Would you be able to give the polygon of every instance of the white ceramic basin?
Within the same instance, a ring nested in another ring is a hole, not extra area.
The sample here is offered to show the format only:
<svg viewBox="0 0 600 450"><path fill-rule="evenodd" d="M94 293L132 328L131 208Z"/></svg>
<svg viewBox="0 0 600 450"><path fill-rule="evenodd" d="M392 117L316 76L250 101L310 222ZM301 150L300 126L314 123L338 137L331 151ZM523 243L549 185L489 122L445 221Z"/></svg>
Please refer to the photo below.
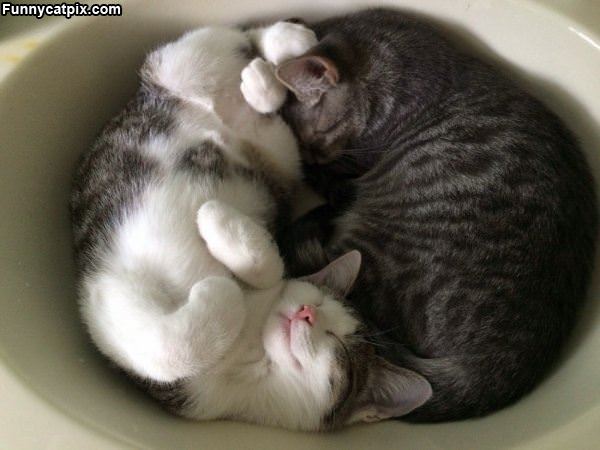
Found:
<svg viewBox="0 0 600 450"><path fill-rule="evenodd" d="M600 337L599 276L595 277L588 304L561 363L536 391L512 407L483 419L438 425L412 425L394 422L355 427L327 435L299 433L229 422L195 423L170 416L119 376L96 353L81 326L77 312L67 204L71 175L78 155L88 147L104 122L119 110L136 87L136 71L148 49L202 23L231 22L260 17L302 16L312 18L354 9L367 4L359 1L324 1L310 8L302 0L243 0L236 3L198 0L185 2L125 2L123 17L64 21L63 30L39 48L0 83L0 448L119 448L124 447L234 449L356 449L379 448L418 449L442 448L463 449L511 447L572 449L597 448L600 444ZM419 12L439 22L458 42L508 70L521 83L544 100L578 134L595 172L600 176L600 4L595 0L530 1L490 0L398 0L384 3Z"/></svg>

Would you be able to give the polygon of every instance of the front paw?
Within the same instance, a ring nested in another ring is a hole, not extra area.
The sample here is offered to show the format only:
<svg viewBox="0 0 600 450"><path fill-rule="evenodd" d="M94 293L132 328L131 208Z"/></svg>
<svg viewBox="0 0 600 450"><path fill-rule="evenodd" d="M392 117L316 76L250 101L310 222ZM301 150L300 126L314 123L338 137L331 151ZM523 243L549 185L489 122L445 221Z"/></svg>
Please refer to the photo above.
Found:
<svg viewBox="0 0 600 450"><path fill-rule="evenodd" d="M238 336L245 321L246 313L243 292L236 282L225 277L212 276L204 279L193 285L189 293L188 303L178 311L179 326L190 333L185 345L191 345L194 350L195 361L210 364L216 361L224 355Z"/></svg>
<svg viewBox="0 0 600 450"><path fill-rule="evenodd" d="M311 48L315 46L318 42L316 35L312 30L301 24L288 22L278 22L273 25L265 29L262 38L262 48L263 54L266 60L276 65L284 61L301 55L305 53Z"/></svg>
<svg viewBox="0 0 600 450"><path fill-rule="evenodd" d="M205 241L210 253L221 262L239 278L255 288L264 289L271 288L282 280L284 267L276 245L267 229L260 225L248 216L241 213L237 210L217 200L210 200L202 205L198 212L197 219L200 234Z"/></svg>
<svg viewBox="0 0 600 450"><path fill-rule="evenodd" d="M285 87L277 80L274 74L273 67L266 61L260 58L256 58L243 69L241 76L242 80L240 88L247 103L255 110L263 114L271 113L277 111L283 104L285 100L287 91Z"/></svg>

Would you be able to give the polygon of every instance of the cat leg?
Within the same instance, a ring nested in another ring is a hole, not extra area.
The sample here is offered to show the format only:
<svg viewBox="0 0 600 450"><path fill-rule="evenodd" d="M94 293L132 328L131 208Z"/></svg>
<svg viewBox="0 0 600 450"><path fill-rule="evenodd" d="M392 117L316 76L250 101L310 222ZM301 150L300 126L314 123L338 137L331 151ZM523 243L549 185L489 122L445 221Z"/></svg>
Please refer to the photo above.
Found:
<svg viewBox="0 0 600 450"><path fill-rule="evenodd" d="M195 283L190 290L187 304L174 313L173 321L180 322L175 326L182 334L182 345L190 345L194 364L203 367L207 367L219 361L226 353L239 335L245 321L246 309L242 290L234 280L224 277L211 276Z"/></svg>
<svg viewBox="0 0 600 450"><path fill-rule="evenodd" d="M129 279L122 283L119 276L102 281L102 289L96 289L82 309L92 337L101 350L125 369L155 381L171 382L198 374L218 361L227 351L239 335L246 317L246 307L241 289L233 279L222 277L208 277L194 284L184 302L174 310L165 309L161 296L162 285L153 286L146 280L141 284L134 283Z"/></svg>
<svg viewBox="0 0 600 450"><path fill-rule="evenodd" d="M200 233L212 255L229 269L239 278L253 287L263 289L272 287L282 279L284 266L277 247L271 235L266 229L251 218L229 205L218 200L210 200L202 205L198 212L197 221Z"/></svg>

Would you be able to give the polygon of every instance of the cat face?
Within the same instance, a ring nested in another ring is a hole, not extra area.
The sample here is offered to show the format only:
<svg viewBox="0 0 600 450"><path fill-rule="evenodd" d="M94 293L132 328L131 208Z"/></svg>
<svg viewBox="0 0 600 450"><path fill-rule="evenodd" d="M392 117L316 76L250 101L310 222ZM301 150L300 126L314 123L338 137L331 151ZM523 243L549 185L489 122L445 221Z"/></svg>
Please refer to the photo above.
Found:
<svg viewBox="0 0 600 450"><path fill-rule="evenodd" d="M332 406L337 404L342 400L349 388L350 381L346 369L349 362L346 355L353 339L356 339L359 328L359 322L345 306L331 295L309 283L292 281L287 286L282 300L274 309L266 325L263 336L264 347L270 361L271 369L271 384L283 387L283 399L289 414L284 420L283 426L311 430L329 428L334 425L328 418L331 414Z"/></svg>
<svg viewBox="0 0 600 450"><path fill-rule="evenodd" d="M303 56L289 60L278 66L276 72L277 77L294 95L289 98L282 111L286 120L294 130L300 140L303 159L310 164L326 164L336 159L352 139L362 135L366 125L370 109L370 95L361 82L361 75L355 71L361 64L345 39L329 34L323 41Z"/></svg>
<svg viewBox="0 0 600 450"><path fill-rule="evenodd" d="M299 281L289 281L283 293L282 300L274 307L263 331L263 343L270 362L269 383L272 387L273 403L281 406L277 417L270 422L289 428L312 430L324 430L336 428L357 421L373 421L404 414L426 401L432 393L428 382L415 373L393 366L376 355L373 345L363 338L364 327L351 309L340 300L347 293L355 279L360 265L360 253L352 252L335 261L318 273Z"/></svg>

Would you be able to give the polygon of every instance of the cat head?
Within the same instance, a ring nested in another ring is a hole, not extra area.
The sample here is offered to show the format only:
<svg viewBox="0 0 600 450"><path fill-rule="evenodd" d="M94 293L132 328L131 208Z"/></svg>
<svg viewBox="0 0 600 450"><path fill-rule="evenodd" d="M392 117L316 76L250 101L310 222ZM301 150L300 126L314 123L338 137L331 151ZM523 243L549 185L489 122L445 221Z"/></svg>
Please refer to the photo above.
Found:
<svg viewBox="0 0 600 450"><path fill-rule="evenodd" d="M276 77L292 92L281 112L299 138L303 158L310 164L327 164L342 156L346 166L360 157L362 161L357 170L362 170L375 162L381 152L396 137L397 127L428 107L437 105L450 79L448 66L453 60L445 55L452 53L447 44L433 29L402 13L392 10L374 9L329 19L313 25L320 42L305 54L279 64L276 69Z"/></svg>
<svg viewBox="0 0 600 450"><path fill-rule="evenodd" d="M361 89L359 73L355 73L359 63L349 64L353 57L353 51L333 34L323 40L306 54L280 64L276 70L276 76L290 91L293 95L289 97L282 111L283 116L293 129L301 143L301 152L304 160L312 164L326 164L335 159L351 140L362 134L366 125L368 109L368 93Z"/></svg>
<svg viewBox="0 0 600 450"><path fill-rule="evenodd" d="M270 361L269 380L272 411L278 417L266 418L266 422L294 429L326 430L361 421L370 422L403 415L423 404L431 395L431 387L423 377L411 371L392 365L375 354L374 346L366 340L363 334L365 329L354 312L342 300L349 291L357 276L360 265L360 252L353 251L339 258L317 273L297 281L290 281L285 288L282 300L273 310L263 333L264 346Z"/></svg>

